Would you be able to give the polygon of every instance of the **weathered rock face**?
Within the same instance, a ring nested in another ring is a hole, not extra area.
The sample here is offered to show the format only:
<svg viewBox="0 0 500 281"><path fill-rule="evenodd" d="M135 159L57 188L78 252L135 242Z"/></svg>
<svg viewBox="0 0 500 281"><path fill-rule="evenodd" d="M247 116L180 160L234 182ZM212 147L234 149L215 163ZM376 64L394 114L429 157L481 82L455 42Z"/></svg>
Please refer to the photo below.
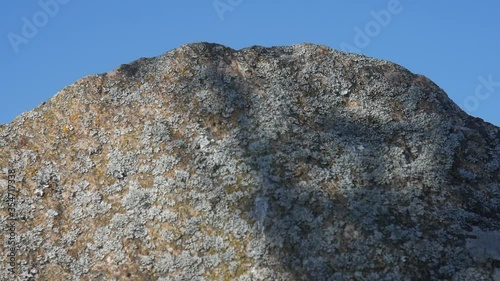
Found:
<svg viewBox="0 0 500 281"><path fill-rule="evenodd" d="M2 170L2 253L8 253L9 229L8 171L18 192L15 208L16 275L37 280L500 280L500 129L464 113L432 82L393 63L340 52L321 46L304 44L287 47L252 47L237 51L217 44L189 44L152 59L141 59L105 74L88 76L66 88L44 104L0 127L0 166ZM1 279L11 278L9 257L2 255Z"/></svg>

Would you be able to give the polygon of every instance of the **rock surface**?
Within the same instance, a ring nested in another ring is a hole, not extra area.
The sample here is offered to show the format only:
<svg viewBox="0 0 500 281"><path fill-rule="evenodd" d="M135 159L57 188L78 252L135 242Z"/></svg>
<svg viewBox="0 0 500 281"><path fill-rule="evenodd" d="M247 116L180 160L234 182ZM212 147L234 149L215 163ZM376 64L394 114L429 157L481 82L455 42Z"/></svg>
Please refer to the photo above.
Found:
<svg viewBox="0 0 500 281"><path fill-rule="evenodd" d="M254 46L237 51L217 44L199 43L186 45L154 58L140 59L108 73L85 77L33 110L0 127L1 209L2 253L7 253L9 240L8 175L11 170L17 197L15 208L16 275L27 280L449 280L500 280L500 128L463 113L432 81L389 62L346 53L311 44L267 48ZM8 255L2 255L1 280L12 278Z"/></svg>

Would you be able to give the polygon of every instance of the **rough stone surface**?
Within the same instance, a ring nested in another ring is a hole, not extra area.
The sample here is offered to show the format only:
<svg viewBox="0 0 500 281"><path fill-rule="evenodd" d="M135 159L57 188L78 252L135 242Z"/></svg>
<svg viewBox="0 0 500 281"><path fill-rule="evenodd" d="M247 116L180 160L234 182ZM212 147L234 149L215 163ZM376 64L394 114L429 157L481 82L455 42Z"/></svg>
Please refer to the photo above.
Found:
<svg viewBox="0 0 500 281"><path fill-rule="evenodd" d="M254 46L237 51L217 44L200 43L186 45L154 58L142 58L108 73L85 77L33 110L0 127L1 211L2 254L8 252L7 170L15 169L15 184L18 190L16 210L17 275L28 280L431 280L500 280L500 128L463 113L436 84L395 64L310 44L267 48ZM10 280L8 257L1 255L0 280Z"/></svg>

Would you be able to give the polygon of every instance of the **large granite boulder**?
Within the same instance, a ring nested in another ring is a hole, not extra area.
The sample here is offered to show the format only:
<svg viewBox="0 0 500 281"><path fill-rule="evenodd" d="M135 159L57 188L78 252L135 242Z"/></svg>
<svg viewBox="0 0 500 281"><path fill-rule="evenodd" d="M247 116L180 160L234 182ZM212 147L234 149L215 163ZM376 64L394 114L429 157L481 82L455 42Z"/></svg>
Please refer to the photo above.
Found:
<svg viewBox="0 0 500 281"><path fill-rule="evenodd" d="M254 46L237 51L217 44L202 43L185 45L155 58L142 58L108 73L88 76L67 87L45 103L0 127L1 208L2 258L0 272L1 280L120 280L500 280L500 128L465 114L436 84L393 63L310 44L267 48Z"/></svg>

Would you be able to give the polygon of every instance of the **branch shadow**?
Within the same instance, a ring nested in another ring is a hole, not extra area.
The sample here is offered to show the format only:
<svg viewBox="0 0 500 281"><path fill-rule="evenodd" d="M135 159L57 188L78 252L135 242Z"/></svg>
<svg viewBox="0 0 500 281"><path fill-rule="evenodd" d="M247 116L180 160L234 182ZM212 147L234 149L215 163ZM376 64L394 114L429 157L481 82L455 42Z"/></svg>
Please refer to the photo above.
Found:
<svg viewBox="0 0 500 281"><path fill-rule="evenodd" d="M430 139L433 135L444 136L440 130L448 130L450 126L441 128L428 128L428 124L410 120L388 124L374 118L362 119L348 108L349 95L341 97L344 108L331 103L331 97L338 97L339 93L294 87L294 77L281 73L275 81L265 82L259 74L260 58L250 56L252 52L236 51L215 45L207 57L228 53L220 60L214 60L203 71L210 84L217 88L219 102L228 118L238 127L233 137L237 139L242 157L250 168L255 187L245 189L250 195L240 202L240 214L248 214L245 219L253 228L253 240L248 255L258 263L253 271L256 278L271 280L403 280L412 276L428 280L437 275L450 277L450 273L437 273L438 263L459 252L444 252L436 234L443 232L443 227L454 225L454 221L432 216L427 210L443 208L443 215L448 211L432 198L447 181L447 175L453 160L453 152L443 151L448 141L447 137ZM268 60L280 60L281 53L272 48L258 50ZM450 238L450 248L460 248L463 242L457 233L457 238ZM286 67L301 69L300 61ZM272 272L286 272L279 276ZM453 212L455 204L447 210Z"/></svg>

